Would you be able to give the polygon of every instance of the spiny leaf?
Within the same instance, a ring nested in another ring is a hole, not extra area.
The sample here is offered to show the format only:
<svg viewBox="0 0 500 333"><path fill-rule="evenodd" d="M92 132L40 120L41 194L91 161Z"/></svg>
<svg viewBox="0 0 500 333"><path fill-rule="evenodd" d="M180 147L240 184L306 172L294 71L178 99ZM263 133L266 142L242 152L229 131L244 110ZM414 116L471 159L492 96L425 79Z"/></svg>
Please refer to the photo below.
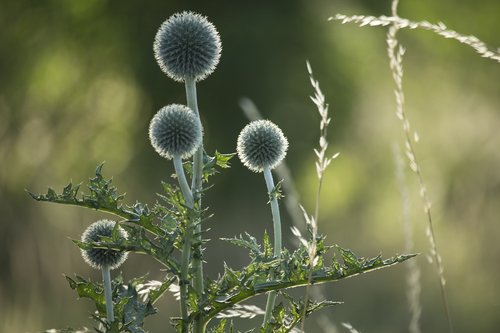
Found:
<svg viewBox="0 0 500 333"><path fill-rule="evenodd" d="M350 273L357 273L362 271L365 262L365 258L358 258L351 250L342 248L343 247L337 246L337 248L339 251L343 260L345 267L349 272Z"/></svg>
<svg viewBox="0 0 500 333"><path fill-rule="evenodd" d="M105 320L106 316L106 309L104 292L102 286L78 276L73 279L67 276L66 278L71 288L77 291L79 297L91 299L94 303L98 311L92 317L106 327L105 332L120 332L125 331L133 333L145 333L143 327L145 318L157 312L153 305L153 300L150 290L149 297L143 302L140 296L141 286L144 286L145 277L134 278L125 285L121 276L116 277L112 282L113 298L115 317L115 321L110 324ZM166 280L164 284L170 284L173 280ZM165 288L162 283L157 290Z"/></svg>
<svg viewBox="0 0 500 333"><path fill-rule="evenodd" d="M214 156L209 156L205 151L203 158L203 181L207 182L210 176L212 176L221 172L217 169L225 169L230 167L230 162L229 164L230 159L236 155L236 153L224 154L215 151ZM184 163L184 168L187 174L192 175L192 164L193 163L189 162Z"/></svg>
<svg viewBox="0 0 500 333"><path fill-rule="evenodd" d="M264 257L270 257L273 255L273 251L271 242L268 234L267 231L265 231L263 239L263 247Z"/></svg>
<svg viewBox="0 0 500 333"><path fill-rule="evenodd" d="M302 299L296 301L289 295L285 293L282 293L287 304L280 303L274 307L272 314L272 320L261 328L261 332L285 333L293 331L295 326L303 320L304 307L306 307L305 311L306 317L318 310L340 304L342 302L324 301L319 302L311 300L305 305Z"/></svg>
<svg viewBox="0 0 500 333"><path fill-rule="evenodd" d="M203 180L208 182L209 177L220 172L217 168L223 169L231 167L229 162L232 157L236 155L236 153L226 154L222 154L217 151L216 150L213 157L206 154L204 154Z"/></svg>
<svg viewBox="0 0 500 333"><path fill-rule="evenodd" d="M269 194L269 199L268 204L272 202L271 201L275 199L278 200L284 197L284 196L282 193L282 187L283 179L279 181L271 191Z"/></svg>
<svg viewBox="0 0 500 333"><path fill-rule="evenodd" d="M164 232L152 223L154 217L152 213L145 204L139 203L129 206L121 204L125 194L118 194L117 188L112 185L112 179L105 179L102 174L103 163L96 167L95 176L89 179L89 183L86 187L90 190L88 194L83 193L78 196L80 185L73 186L71 182L64 186L61 194L58 194L53 188L49 187L46 194L35 194L28 191L28 193L34 200L63 204L72 205L89 208L113 214L121 217L128 221L137 223L145 228L149 231L158 236L163 236Z"/></svg>
<svg viewBox="0 0 500 333"><path fill-rule="evenodd" d="M118 294L119 304L116 306L118 314L123 313L123 322L127 330L132 333L143 333L145 332L143 328L144 324L144 318L148 316L156 313L156 309L152 306L151 302L145 303L141 301L134 284L126 285L119 285Z"/></svg>
<svg viewBox="0 0 500 333"><path fill-rule="evenodd" d="M245 233L245 237L244 238L241 234L239 238L236 237L232 238L222 238L220 239L231 243L232 244L245 248L251 251L251 256L255 258L256 257L263 254L261 250L261 246L257 243L256 238L247 233Z"/></svg>
<svg viewBox="0 0 500 333"><path fill-rule="evenodd" d="M87 298L92 300L96 306L97 310L101 316L106 316L106 309L104 291L101 286L83 278L83 277L76 275L74 280L68 276L64 276L72 289L75 290L80 298Z"/></svg>
<svg viewBox="0 0 500 333"><path fill-rule="evenodd" d="M407 260L415 256L414 254L397 256L384 260L379 256L367 260L358 257L350 250L338 251L343 254L343 264L338 263L334 256L334 262L330 265L318 265L312 272L310 281L309 278L310 267L308 263L309 259L306 247L300 247L291 255L283 249L283 259L272 262L273 266L265 266L266 261L258 259L253 261L243 269L239 271L227 269L224 275L218 281L210 283L207 299L202 308L206 309L206 318L212 318L222 311L254 296L271 291L280 291L306 285L310 283L319 283L332 282L347 278L378 269L388 267ZM309 303L308 311L314 311L323 307L338 304L334 302ZM268 279L270 269L278 273L272 281ZM318 255L322 256L329 247L321 245ZM277 270L278 265L282 270Z"/></svg>

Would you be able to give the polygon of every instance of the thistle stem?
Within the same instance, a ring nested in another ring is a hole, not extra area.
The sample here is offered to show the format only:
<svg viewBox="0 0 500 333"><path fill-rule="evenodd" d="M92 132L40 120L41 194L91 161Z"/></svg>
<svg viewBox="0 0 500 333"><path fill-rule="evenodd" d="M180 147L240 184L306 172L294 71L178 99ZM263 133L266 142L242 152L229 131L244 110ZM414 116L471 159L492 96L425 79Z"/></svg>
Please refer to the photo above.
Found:
<svg viewBox="0 0 500 333"><path fill-rule="evenodd" d="M189 279L188 281L189 267L189 263L191 255L191 230L190 226L187 226L183 246L180 279L179 283L180 289L180 308L182 320L182 332L188 332L188 326L187 321L188 315L188 308L187 303ZM194 207L194 203L193 196L185 175L184 170L180 156L174 156L173 158L174 166L180 188L188 208L193 209Z"/></svg>
<svg viewBox="0 0 500 333"><path fill-rule="evenodd" d="M174 156L173 158L174 166L178 181L179 184L187 206L191 209L195 208L194 207L194 201L192 193L187 181L184 171L184 170L180 156Z"/></svg>
<svg viewBox="0 0 500 333"><path fill-rule="evenodd" d="M102 274L104 287L106 306L107 319L109 325L110 324L114 321L113 303L112 296L111 282L110 273L110 268L106 266L102 268Z"/></svg>
<svg viewBox="0 0 500 333"><path fill-rule="evenodd" d="M191 255L191 235L190 228L186 228L186 232L182 252L182 257L180 277L179 285L180 289L180 308L182 321L181 330L182 333L188 332L188 307L187 303L188 299L188 288L189 282L188 278L189 268L189 263Z"/></svg>
<svg viewBox="0 0 500 333"><path fill-rule="evenodd" d="M195 241L193 245L193 259L192 263L194 272L193 283L194 288L198 295L199 303L203 302L204 296L203 269L202 256L202 251L201 247L202 243L201 234L201 223L200 219L195 227L194 234ZM193 156L193 174L191 190L198 205L198 208L201 212L201 198L202 186L203 164L203 142ZM194 111L197 116L201 120L198 108L196 87L196 83L194 79L187 79L185 83L187 102L187 106ZM200 315L200 318L195 320L194 329L195 332L204 332L203 319Z"/></svg>
<svg viewBox="0 0 500 333"><path fill-rule="evenodd" d="M271 197L271 193L275 187L271 171L267 166L263 171L268 193L270 196L270 201L272 214L273 218L274 240L274 255L277 259L281 259L282 240L281 227L281 222L278 201L276 197ZM277 293L276 291L271 291L268 296L263 324L264 325L271 320L272 313ZM271 273L269 278L273 279L275 274Z"/></svg>
<svg viewBox="0 0 500 333"><path fill-rule="evenodd" d="M196 201L200 201L201 197L200 193L201 191L202 180L203 162L203 143L195 153L193 160L193 171L192 186L192 190L196 197ZM185 85L186 87L187 105L198 117L201 120L198 108L197 97L196 84L194 80L186 80Z"/></svg>

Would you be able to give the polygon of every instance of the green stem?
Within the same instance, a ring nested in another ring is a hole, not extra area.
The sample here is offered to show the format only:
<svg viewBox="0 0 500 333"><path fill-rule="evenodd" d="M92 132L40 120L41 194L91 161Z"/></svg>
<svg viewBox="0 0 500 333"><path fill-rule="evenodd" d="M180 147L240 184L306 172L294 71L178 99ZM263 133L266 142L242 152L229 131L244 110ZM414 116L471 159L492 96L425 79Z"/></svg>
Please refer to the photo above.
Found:
<svg viewBox="0 0 500 333"><path fill-rule="evenodd" d="M188 317L188 304L187 306L189 280L188 278L191 253L191 226L186 226L184 241L182 252L181 273L179 284L180 286L180 308L182 320L182 332L188 332L188 327L187 319ZM173 158L174 166L178 181L187 206L192 210L194 207L194 201L192 193L187 181L180 156L174 156Z"/></svg>
<svg viewBox="0 0 500 333"><path fill-rule="evenodd" d="M278 202L276 197L270 197L271 208L272 212L274 233L274 255L277 259L281 259L282 240L281 227L281 222ZM276 291L271 291L268 296L263 324L264 325L271 320L272 313L276 297ZM266 183L269 196L275 187L271 171L267 166L263 171ZM274 274L271 272L270 279L274 279Z"/></svg>
<svg viewBox="0 0 500 333"><path fill-rule="evenodd" d="M194 272L193 283L194 288L198 295L199 303L203 303L204 297L203 268L202 257L202 251L201 247L202 243L201 234L201 221L198 219L194 232L195 241L193 245L193 261L192 263ZM203 164L203 142L193 156L193 174L191 190L198 205L198 210L201 211L201 198L202 186ZM187 101L187 106L196 113L201 123L201 120L198 108L196 87L196 83L194 79L189 79L185 82ZM194 328L194 332L204 332L203 319L202 317L195 319Z"/></svg>
<svg viewBox="0 0 500 333"><path fill-rule="evenodd" d="M180 156L174 156L173 158L174 166L178 181L179 184L187 206L191 209L195 208L194 207L194 201L192 193L187 181L184 171L184 170Z"/></svg>
<svg viewBox="0 0 500 333"><path fill-rule="evenodd" d="M196 200L199 200L201 195L200 194L202 182L203 160L203 143L196 152L193 159L193 169L192 190L196 197ZM185 84L187 100L187 105L198 117L201 120L198 108L197 97L196 82L193 80L186 80Z"/></svg>
<svg viewBox="0 0 500 333"><path fill-rule="evenodd" d="M104 288L106 304L106 308L107 318L108 324L111 324L114 320L113 304L111 284L110 271L109 267L105 266L106 267L102 267L102 273Z"/></svg>
<svg viewBox="0 0 500 333"><path fill-rule="evenodd" d="M187 305L188 297L188 291L189 281L188 277L189 269L189 263L191 255L191 235L190 228L186 228L186 232L182 251L181 274L179 283L180 289L180 307L182 322L182 333L188 332L188 303Z"/></svg>

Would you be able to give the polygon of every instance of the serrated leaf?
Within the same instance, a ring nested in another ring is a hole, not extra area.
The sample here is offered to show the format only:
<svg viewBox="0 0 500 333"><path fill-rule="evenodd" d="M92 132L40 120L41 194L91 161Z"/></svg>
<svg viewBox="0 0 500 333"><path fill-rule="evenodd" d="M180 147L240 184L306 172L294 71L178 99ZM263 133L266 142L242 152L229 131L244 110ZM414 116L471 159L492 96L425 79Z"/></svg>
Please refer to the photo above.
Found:
<svg viewBox="0 0 500 333"><path fill-rule="evenodd" d="M343 247L337 246L337 250L338 249L340 253L346 269L351 273L355 273L359 272L363 269L363 265L365 261L363 258L358 258L351 250L342 248Z"/></svg>
<svg viewBox="0 0 500 333"><path fill-rule="evenodd" d="M232 238L221 238L221 240L223 240L235 245L238 246L245 248L251 251L251 253L255 255L256 256L262 254L260 245L257 243L256 238L245 232L246 240L241 234L239 238L236 237Z"/></svg>
<svg viewBox="0 0 500 333"><path fill-rule="evenodd" d="M72 205L94 209L113 214L121 217L128 221L135 222L141 225L154 234L158 236L163 235L160 229L151 223L153 217L147 208L147 205L138 203L132 206L128 206L121 204L125 194L119 194L116 188L112 183L112 179L106 180L102 174L103 163L96 167L95 176L89 179L87 187L90 192L87 194L83 193L78 197L80 185L73 186L71 182L64 187L61 194L57 194L53 188L49 187L46 194L40 194L38 195L28 191L28 193L34 200L63 204Z"/></svg>
<svg viewBox="0 0 500 333"><path fill-rule="evenodd" d="M87 298L93 301L100 315L105 316L106 314L106 309L104 292L103 287L99 285L83 278L84 277L76 276L74 280L68 276L64 276L72 289L75 290L80 298Z"/></svg>
<svg viewBox="0 0 500 333"><path fill-rule="evenodd" d="M218 151L215 151L214 156L210 156L204 153L203 181L207 182L210 176L217 174L219 172L218 168L225 169L230 167L230 162L229 164L230 159L236 155L236 153L226 154L219 153ZM188 168L188 173L190 173L192 169Z"/></svg>
<svg viewBox="0 0 500 333"><path fill-rule="evenodd" d="M47 193L47 197L51 200L55 200L57 197L57 195L54 189L50 187L49 186Z"/></svg>
<svg viewBox="0 0 500 333"><path fill-rule="evenodd" d="M254 261L240 271L231 270L230 274L226 274L216 283L210 287L210 295L207 303L203 304L202 308L206 309L206 316L210 318L242 301L257 295L272 291L280 291L306 285L310 283L318 283L333 282L382 268L388 267L416 256L412 254L395 256L384 260L379 256L368 260L358 257L350 250L339 251L342 255L343 263L339 264L335 258L332 265L322 265L313 269L311 276L311 280L309 280L310 267L307 249L300 246L291 256L285 248L283 252L282 260L276 260L276 264L282 268L273 280L269 280L269 271L275 267L265 266L266 262ZM308 312L315 311L325 307L340 304L335 302L323 302L309 303ZM303 312L298 310L300 303L292 303L291 314L298 314ZM320 255L323 256L327 249L332 247L320 245ZM272 332L289 332L292 326L288 326ZM237 277L231 278L231 274ZM267 233L264 238L268 238Z"/></svg>
<svg viewBox="0 0 500 333"><path fill-rule="evenodd" d="M364 268L373 268L378 267L383 265L382 255L380 253L379 255L371 259L367 260L365 264L364 263Z"/></svg>
<svg viewBox="0 0 500 333"><path fill-rule="evenodd" d="M134 333L143 333L145 332L143 328L144 324L144 318L157 312L150 302L145 303L141 301L134 285L129 284L126 288L123 285L118 292L119 298L123 303L123 306L117 304L117 308L123 307L123 322L129 332Z"/></svg>
<svg viewBox="0 0 500 333"><path fill-rule="evenodd" d="M264 233L263 242L263 247L264 257L272 257L273 255L273 251L271 242L268 234L266 230Z"/></svg>
<svg viewBox="0 0 500 333"><path fill-rule="evenodd" d="M284 197L283 193L282 192L282 187L283 179L279 181L271 191L269 194L269 199L268 204L272 202L270 201L276 200L274 199L278 200Z"/></svg>

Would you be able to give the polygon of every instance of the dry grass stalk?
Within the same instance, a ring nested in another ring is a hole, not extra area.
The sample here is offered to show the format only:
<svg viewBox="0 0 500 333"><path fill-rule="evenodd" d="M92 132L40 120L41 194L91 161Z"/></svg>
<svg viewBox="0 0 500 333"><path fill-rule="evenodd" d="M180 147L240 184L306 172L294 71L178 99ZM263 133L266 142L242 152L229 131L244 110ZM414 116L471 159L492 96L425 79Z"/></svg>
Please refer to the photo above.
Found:
<svg viewBox="0 0 500 333"><path fill-rule="evenodd" d="M394 154L396 174L396 178L400 193L402 205L402 220L405 249L406 253L414 253L413 232L410 219L410 200L406 182L404 169L405 165L399 146L396 144L393 150ZM407 275L406 279L407 287L407 298L411 317L409 327L409 333L421 333L419 321L421 314L421 307L420 298L421 288L420 277L421 273L416 260L407 263Z"/></svg>
<svg viewBox="0 0 500 333"><path fill-rule="evenodd" d="M431 212L431 201L428 195L421 169L415 154L414 143L418 141L418 135L414 132L412 133L409 121L404 110L404 95L402 83L403 75L403 66L402 61L405 50L398 42L396 35L400 27L398 19L390 25L387 35L387 48L391 71L396 86L395 93L397 107L396 112L397 117L401 120L405 139L405 153L408 159L410 168L416 175L418 180L420 191L420 195L423 201L424 207L428 222L427 230L427 234L430 244L431 254L435 263L439 279L440 290L448 324L449 332L453 332L453 327L446 294L445 285L444 270L441 258L438 251L433 225L433 216ZM398 1L394 0L392 7L392 15L397 18L397 7Z"/></svg>
<svg viewBox="0 0 500 333"><path fill-rule="evenodd" d="M301 332L304 332L306 310L310 295L310 288L312 277L312 272L317 262L316 251L317 243L316 241L318 229L317 224L320 206L320 198L324 172L334 158L338 158L338 152L331 157L327 157L326 152L328 147L327 134L328 126L331 121L328 111L328 104L326 104L325 97L320 88L319 83L314 77L310 63L306 62L308 72L311 85L314 90L314 95L310 97L312 101L315 105L320 115L320 131L319 148L314 150L317 157L315 164L318 181L318 186L316 195L315 210L314 216L309 216L303 207L301 207L308 229L311 234L311 240L308 242L303 238L297 228L292 228L292 232L296 235L303 244L307 246L310 260L309 282L306 288L304 305L305 304L304 310L301 323Z"/></svg>
<svg viewBox="0 0 500 333"><path fill-rule="evenodd" d="M349 16L341 14L336 14L334 17L330 17L329 20L337 20L342 21L343 24L348 23L355 23L361 26L392 26L396 25L401 29L421 29L431 31L445 38L457 40L459 42L467 45L474 49L482 57L494 60L500 63L500 49L494 49L489 47L475 36L471 35L463 35L453 30L447 28L445 24L441 22L434 24L427 21L422 21L414 22L396 15L388 16L381 15L377 17L373 16L355 15Z"/></svg>

